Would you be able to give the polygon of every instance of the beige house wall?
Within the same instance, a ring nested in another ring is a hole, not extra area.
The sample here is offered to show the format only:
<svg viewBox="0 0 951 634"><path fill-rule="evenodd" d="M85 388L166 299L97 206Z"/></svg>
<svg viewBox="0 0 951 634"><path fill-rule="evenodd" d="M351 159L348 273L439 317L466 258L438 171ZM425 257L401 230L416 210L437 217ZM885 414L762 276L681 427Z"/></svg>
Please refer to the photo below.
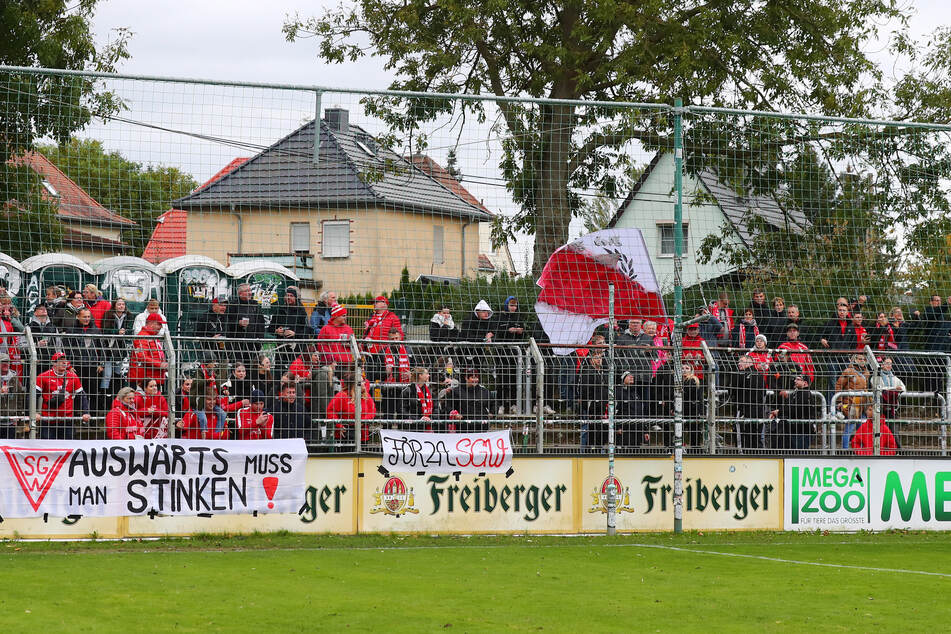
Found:
<svg viewBox="0 0 951 634"><path fill-rule="evenodd" d="M108 250L99 248L87 247L82 248L68 247L62 249L62 252L72 255L90 264L94 263L102 259L115 256L120 254L115 250ZM81 223L77 223L73 228L87 234L116 241L120 241L121 230L116 228L108 228ZM64 226L70 227L71 223L64 222Z"/></svg>
<svg viewBox="0 0 951 634"><path fill-rule="evenodd" d="M188 212L187 253L211 257L226 265L230 264L228 254L290 253L290 224L302 222L310 223L311 252L314 256L314 279L323 281L323 288L341 294L389 292L398 285L402 269L407 266L412 280L422 274L456 277L474 277L478 266L479 225L452 218L379 209L317 211L302 209L298 210L253 210L240 212L241 237L238 236L239 218L230 212L212 212L192 211ZM344 258L322 258L322 223L327 220L350 220L350 257ZM443 263L434 262L434 226L443 227ZM463 255L463 230L465 234L465 251Z"/></svg>

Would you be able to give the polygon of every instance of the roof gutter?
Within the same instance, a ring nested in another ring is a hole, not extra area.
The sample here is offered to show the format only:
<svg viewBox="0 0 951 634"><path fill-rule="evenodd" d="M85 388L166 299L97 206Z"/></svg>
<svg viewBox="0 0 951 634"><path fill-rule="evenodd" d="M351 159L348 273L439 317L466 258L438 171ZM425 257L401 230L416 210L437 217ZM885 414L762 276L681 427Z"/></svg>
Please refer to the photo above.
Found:
<svg viewBox="0 0 951 634"><path fill-rule="evenodd" d="M243 219L240 213L235 211L235 205L231 204L230 208L237 221L237 228L236 253L243 253Z"/></svg>
<svg viewBox="0 0 951 634"><path fill-rule="evenodd" d="M473 220L469 220L462 225L461 232L461 263L460 278L466 278L466 228L473 224L477 224L477 222Z"/></svg>

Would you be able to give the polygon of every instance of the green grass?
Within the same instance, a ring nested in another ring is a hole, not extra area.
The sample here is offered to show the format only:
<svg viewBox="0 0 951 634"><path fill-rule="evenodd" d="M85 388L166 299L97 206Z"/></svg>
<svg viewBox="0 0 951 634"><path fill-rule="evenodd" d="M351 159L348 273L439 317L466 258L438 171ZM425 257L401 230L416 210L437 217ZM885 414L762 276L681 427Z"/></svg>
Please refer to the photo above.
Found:
<svg viewBox="0 0 951 634"><path fill-rule="evenodd" d="M288 535L215 536L136 542L0 542L0 574L4 580L0 601L0 631L132 631L155 630L209 631L502 631L720 631L937 630L951 619L951 534L898 533L842 535L768 533L647 534L614 538L522 537L306 536Z"/></svg>

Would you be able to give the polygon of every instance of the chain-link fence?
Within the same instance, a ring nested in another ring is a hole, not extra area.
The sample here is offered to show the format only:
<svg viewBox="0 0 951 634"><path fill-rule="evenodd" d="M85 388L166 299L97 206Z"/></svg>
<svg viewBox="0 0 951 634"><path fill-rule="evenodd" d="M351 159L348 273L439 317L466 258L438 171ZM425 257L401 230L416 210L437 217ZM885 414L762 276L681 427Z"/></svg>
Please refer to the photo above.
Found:
<svg viewBox="0 0 951 634"><path fill-rule="evenodd" d="M35 423L6 426L14 434L101 436L148 418L144 433L234 438L299 433L320 451L376 451L380 425L447 431L510 427L521 452L602 452L613 416L622 453L664 453L676 446L680 421L687 452L944 452L951 325L948 126L902 121L872 121L679 105L503 98L140 77L0 67L0 186L4 208L0 223L0 337L16 338L7 355L27 396L11 410ZM76 379L39 379L53 368L52 351L62 351ZM253 401L247 377L258 373L263 401ZM295 397L280 392L291 371Z"/></svg>

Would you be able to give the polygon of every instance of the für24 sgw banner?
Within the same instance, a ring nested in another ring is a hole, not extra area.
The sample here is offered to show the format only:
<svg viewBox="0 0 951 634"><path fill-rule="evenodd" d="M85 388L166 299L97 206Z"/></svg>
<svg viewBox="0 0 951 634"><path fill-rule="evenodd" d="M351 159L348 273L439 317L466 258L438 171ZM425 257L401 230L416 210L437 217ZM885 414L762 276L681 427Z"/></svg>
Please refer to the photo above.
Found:
<svg viewBox="0 0 951 634"><path fill-rule="evenodd" d="M784 525L787 530L820 530L843 531L899 529L903 528L943 530L951 529L951 460L848 460L790 460L785 461Z"/></svg>
<svg viewBox="0 0 951 634"><path fill-rule="evenodd" d="M304 442L300 439L215 442L187 440L137 441L10 441L0 445L0 516L14 518L48 514L58 517L74 515L97 516L121 516L150 514L183 515L265 512L283 513L298 511L304 494L306 453Z"/></svg>

